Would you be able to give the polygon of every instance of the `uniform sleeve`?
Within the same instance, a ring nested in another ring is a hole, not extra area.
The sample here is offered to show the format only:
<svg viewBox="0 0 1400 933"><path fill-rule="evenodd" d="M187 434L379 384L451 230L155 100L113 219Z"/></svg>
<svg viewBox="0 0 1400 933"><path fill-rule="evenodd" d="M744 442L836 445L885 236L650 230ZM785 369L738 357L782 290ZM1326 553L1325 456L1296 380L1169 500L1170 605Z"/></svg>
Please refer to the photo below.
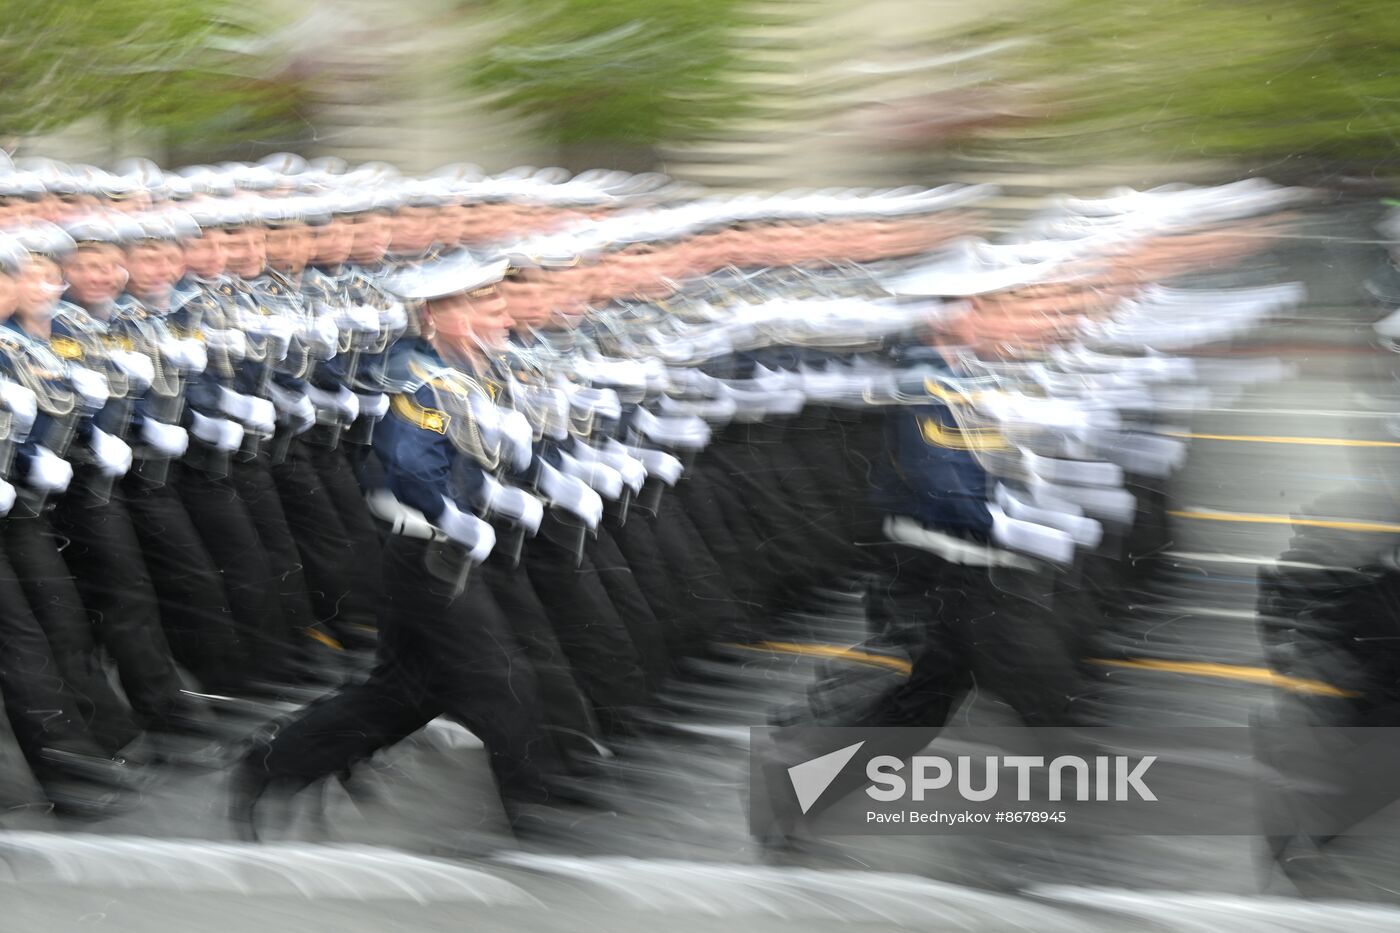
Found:
<svg viewBox="0 0 1400 933"><path fill-rule="evenodd" d="M901 510L931 527L961 531L982 539L990 534L992 519L987 505L988 491L987 477L972 451L973 445L997 443L993 438L972 436L962 432L946 408L939 406L921 406L892 414L892 454L906 494Z"/></svg>
<svg viewBox="0 0 1400 933"><path fill-rule="evenodd" d="M451 480L457 452L447 435L450 416L434 407L431 389L424 387L415 393L394 395L389 414L374 433L372 444L384 467L390 491L404 504L420 511L432 522L442 514L444 498L451 499Z"/></svg>

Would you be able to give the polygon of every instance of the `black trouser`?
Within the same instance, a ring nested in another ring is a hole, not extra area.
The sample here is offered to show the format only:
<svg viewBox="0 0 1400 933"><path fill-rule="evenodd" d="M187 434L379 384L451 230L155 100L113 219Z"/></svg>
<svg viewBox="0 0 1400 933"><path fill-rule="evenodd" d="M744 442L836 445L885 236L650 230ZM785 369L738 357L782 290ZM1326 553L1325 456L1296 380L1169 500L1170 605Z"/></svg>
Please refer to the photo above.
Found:
<svg viewBox="0 0 1400 933"><path fill-rule="evenodd" d="M60 554L58 539L43 516L27 510L20 504L15 513L0 523L11 567L17 575L30 609L47 637L53 657L85 726L111 751L134 739L139 732L127 703L118 697L108 680L94 639L91 624L75 586L73 576Z"/></svg>
<svg viewBox="0 0 1400 933"><path fill-rule="evenodd" d="M853 681L838 674L808 691L813 714L806 721L822 726L903 727L897 731L872 734L864 751L874 750L906 759L937 737L952 711L974 687L1007 703L1027 726L1066 726L1075 724L1073 704L1083 685L1078 668L1076 619L1060 617L1044 598L1054 587L1047 571L967 566L951 563L931 553L894 544L884 549L885 571L869 593L873 649L901 649L913 657L912 671L890 684L891 677L877 667L866 683L879 689L852 690ZM778 734L787 760L793 763L831 751L820 744L830 738L798 727ZM864 776L854 769L838 778L816 807L819 811L858 787ZM846 697L828 696L839 689Z"/></svg>
<svg viewBox="0 0 1400 933"><path fill-rule="evenodd" d="M384 578L389 609L379 634L376 665L367 679L309 707L278 731L269 748L249 760L251 766L265 770L273 780L298 786L350 768L353 764L419 730L438 715L446 715L466 726L485 743L499 791L506 800L535 801L546 799L545 777L558 768L550 741L543 728L537 684L532 669L483 579L475 571L463 593L452 596L451 584L434 578L426 569L427 542L394 537L386 544Z"/></svg>
<svg viewBox="0 0 1400 933"><path fill-rule="evenodd" d="M254 671L239 629L255 629L260 622L253 616L239 618L233 612L220 570L205 545L168 475L158 481L143 474L139 464L121 480L121 495L129 511L159 601L161 618L173 656L209 689L228 692L244 684Z"/></svg>
<svg viewBox="0 0 1400 933"><path fill-rule="evenodd" d="M88 467L79 467L68 491L60 499L53 514L54 527L69 540L62 554L76 580L79 595L102 646L116 664L122 686L133 708L156 725L180 706L181 680L164 630L154 584L130 515L121 499L110 494L110 483Z"/></svg>
<svg viewBox="0 0 1400 933"><path fill-rule="evenodd" d="M539 687L544 721L564 759L574 751L588 758L593 756L592 740L597 738L598 727L591 708L555 635L547 611L535 590L525 565L511 566L509 556L494 552L478 571L530 661Z"/></svg>
<svg viewBox="0 0 1400 933"><path fill-rule="evenodd" d="M559 644L568 658L579 683L593 705L601 730L605 735L634 733L636 713L649 702L646 677L627 627L610 598L596 567L585 552L581 561L572 547L575 529L552 513L546 513L540 532L525 548L525 560L537 594L546 608Z"/></svg>
<svg viewBox="0 0 1400 933"><path fill-rule="evenodd" d="M716 562L674 497L663 491L655 517L633 507L624 524L613 529L612 536L632 570L659 623L672 659L699 654L707 641L733 635L737 609L734 596Z"/></svg>
<svg viewBox="0 0 1400 933"><path fill-rule="evenodd" d="M306 647L306 632L317 625L317 618L301 557L264 454L250 459L235 457L231 467L230 481L254 525L268 561L273 580L272 589L277 598L286 635L298 652Z"/></svg>
<svg viewBox="0 0 1400 933"><path fill-rule="evenodd" d="M1006 702L1027 725L1068 725L1072 722L1071 705L1084 688L1079 672L1079 620L1057 613L1045 597L1054 587L1048 571L964 566L913 548L890 545L886 569L870 592L872 620L885 628L923 633L909 677L900 685L879 698L850 725L891 726L942 726L951 710L973 686Z"/></svg>
<svg viewBox="0 0 1400 933"><path fill-rule="evenodd" d="M351 625L369 628L375 625L374 606L364 598L363 590L356 582L356 547L331 494L315 467L315 454L302 439L292 440L285 459L272 467L272 473L290 529L302 559L317 618L335 631Z"/></svg>
<svg viewBox="0 0 1400 933"><path fill-rule="evenodd" d="M382 559L379 532L369 511L362 488L355 474L354 468L341 447L330 447L316 443L314 438L307 441L306 450L347 535L352 552L351 597L357 607L372 614L376 623L383 604ZM371 621L360 611L356 616L357 624L365 624Z"/></svg>
<svg viewBox="0 0 1400 933"><path fill-rule="evenodd" d="M586 551L606 590L609 598L624 624L641 663L650 690L657 690L669 673L670 660L665 633L641 588L639 579L622 553L606 524L600 524L596 536L587 542Z"/></svg>
<svg viewBox="0 0 1400 933"><path fill-rule="evenodd" d="M171 479L192 522L223 580L230 608L240 625L239 633L251 656L252 669L265 676L278 676L288 662L290 651L289 629L283 613L279 584L253 518L228 477L209 473L196 467L182 466L172 471Z"/></svg>
<svg viewBox="0 0 1400 933"><path fill-rule="evenodd" d="M0 550L0 693L18 745L31 763L43 747L54 747L78 753L95 755L103 753L84 725L44 631L31 611L18 575L4 552ZM107 738L108 752L118 747L118 738ZM7 525L12 519L0 519Z"/></svg>
<svg viewBox="0 0 1400 933"><path fill-rule="evenodd" d="M688 470L674 490L663 494L663 498L674 494L729 583L741 609L752 624L760 626L767 621L762 612L768 573L758 553L759 537L746 523L747 517L736 509L727 509L701 462Z"/></svg>

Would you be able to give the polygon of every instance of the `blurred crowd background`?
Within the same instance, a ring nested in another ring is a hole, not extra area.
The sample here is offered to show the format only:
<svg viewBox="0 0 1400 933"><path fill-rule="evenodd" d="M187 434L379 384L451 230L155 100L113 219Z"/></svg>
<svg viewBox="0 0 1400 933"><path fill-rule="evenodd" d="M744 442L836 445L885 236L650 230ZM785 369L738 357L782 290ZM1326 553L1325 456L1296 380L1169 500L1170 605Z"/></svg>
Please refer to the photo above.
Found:
<svg viewBox="0 0 1400 933"><path fill-rule="evenodd" d="M878 0L857 4L826 0L277 0L48 0L4 0L0 139L10 152L101 164L141 155L165 165L259 157L277 151L391 161L411 172L469 158L491 172L523 164L663 170L678 178L726 188L888 184L931 179L1007 182L1006 209L1024 189L1061 190L1260 174L1282 181L1322 182L1346 190L1383 188L1397 161L1400 103L1393 81L1400 24L1381 0L1160 0L1136 5L1100 0Z"/></svg>

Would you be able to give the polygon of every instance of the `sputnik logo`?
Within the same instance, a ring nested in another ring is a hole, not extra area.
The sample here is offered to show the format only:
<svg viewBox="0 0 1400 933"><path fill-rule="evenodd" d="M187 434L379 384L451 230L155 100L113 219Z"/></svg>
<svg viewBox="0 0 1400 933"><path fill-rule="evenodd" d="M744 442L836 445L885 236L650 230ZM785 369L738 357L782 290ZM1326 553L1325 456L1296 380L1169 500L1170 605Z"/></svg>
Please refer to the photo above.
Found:
<svg viewBox="0 0 1400 933"><path fill-rule="evenodd" d="M837 777L856 753L866 743L862 741L832 752L806 761L787 769L801 812L805 815Z"/></svg>

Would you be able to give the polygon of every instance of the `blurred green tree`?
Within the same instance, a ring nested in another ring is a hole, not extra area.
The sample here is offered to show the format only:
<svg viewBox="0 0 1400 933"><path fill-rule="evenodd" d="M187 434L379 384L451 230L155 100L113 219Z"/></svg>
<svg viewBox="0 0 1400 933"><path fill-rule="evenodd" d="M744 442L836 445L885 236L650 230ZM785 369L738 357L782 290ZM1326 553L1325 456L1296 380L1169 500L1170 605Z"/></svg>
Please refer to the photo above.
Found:
<svg viewBox="0 0 1400 933"><path fill-rule="evenodd" d="M104 119L112 129L154 130L168 151L194 148L209 151L244 141L251 131L267 136L285 135L295 125L298 96L295 82L277 74L278 67L263 54L264 45L235 5L223 0L0 0L0 134L20 136L49 132L90 116Z"/></svg>
<svg viewBox="0 0 1400 933"><path fill-rule="evenodd" d="M729 31L746 21L747 0L485 0L508 17L502 32L486 53L469 63L469 85L493 93L496 105L517 109L538 119L545 136L557 144L610 143L639 147L688 137L741 111L745 97L730 75L740 62ZM481 10L480 2L470 4L473 11Z"/></svg>
<svg viewBox="0 0 1400 933"><path fill-rule="evenodd" d="M1016 9L1013 18L980 31L983 36L1019 36L1031 39L1007 59L1009 76L1044 93L1051 122L1077 150L1105 155L1148 151L1157 157L1234 157L1272 171L1315 171L1320 165L1344 172L1394 173L1400 162L1400 18L1391 0L1149 0L1132 4L1110 0L1046 0Z"/></svg>

